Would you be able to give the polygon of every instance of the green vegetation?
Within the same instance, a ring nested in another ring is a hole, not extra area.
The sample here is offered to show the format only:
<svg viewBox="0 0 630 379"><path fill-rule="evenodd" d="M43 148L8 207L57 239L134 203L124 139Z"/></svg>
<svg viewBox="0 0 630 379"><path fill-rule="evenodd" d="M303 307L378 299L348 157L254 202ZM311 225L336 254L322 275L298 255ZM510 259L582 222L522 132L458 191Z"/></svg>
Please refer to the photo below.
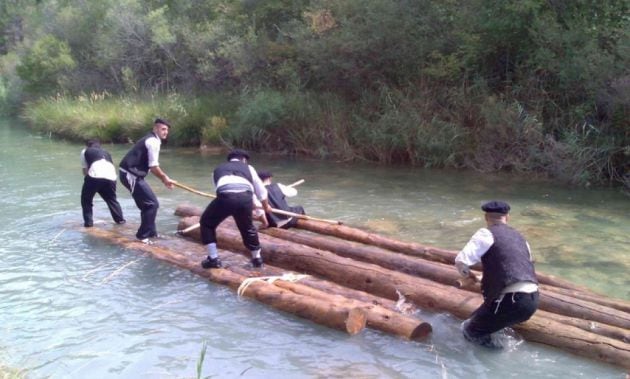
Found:
<svg viewBox="0 0 630 379"><path fill-rule="evenodd" d="M0 364L0 379L19 379L26 378L27 376L27 371L25 370L21 370Z"/></svg>
<svg viewBox="0 0 630 379"><path fill-rule="evenodd" d="M201 0L193 2L143 0L65 1L9 0L0 6L0 111L9 112L21 104L20 112L35 128L79 140L94 134L105 140L124 141L135 138L157 114L175 122L173 142L183 145L228 143L252 149L318 157L494 171L503 170L554 177L583 185L613 183L630 188L630 10L627 0L596 1L592 0L444 0Z"/></svg>

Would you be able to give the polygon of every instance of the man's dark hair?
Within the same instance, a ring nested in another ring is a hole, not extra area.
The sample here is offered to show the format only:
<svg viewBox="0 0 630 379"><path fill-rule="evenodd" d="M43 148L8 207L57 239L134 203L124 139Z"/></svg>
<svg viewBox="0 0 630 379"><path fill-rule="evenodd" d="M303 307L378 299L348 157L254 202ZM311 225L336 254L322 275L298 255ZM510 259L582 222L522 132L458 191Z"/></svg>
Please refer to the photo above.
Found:
<svg viewBox="0 0 630 379"><path fill-rule="evenodd" d="M160 118L156 118L154 122L154 124L161 124L166 125L170 130L171 126L170 124L167 120Z"/></svg>

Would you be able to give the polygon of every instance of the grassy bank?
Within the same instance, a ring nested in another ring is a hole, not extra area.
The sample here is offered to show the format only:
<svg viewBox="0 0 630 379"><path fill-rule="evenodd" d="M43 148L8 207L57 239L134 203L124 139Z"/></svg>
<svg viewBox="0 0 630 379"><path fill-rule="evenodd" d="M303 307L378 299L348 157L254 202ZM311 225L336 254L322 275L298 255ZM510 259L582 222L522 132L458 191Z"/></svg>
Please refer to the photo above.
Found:
<svg viewBox="0 0 630 379"><path fill-rule="evenodd" d="M102 142L124 143L138 138L145 134L154 119L159 116L171 120L175 126L172 131L171 139L175 145L189 146L204 143L218 143L222 128L226 127L225 115L233 112L234 102L226 95L214 97L188 98L174 94L166 96L117 97L102 92L74 97L57 96L45 98L26 104L22 112L22 116L34 130L71 140L83 141L89 138L99 138Z"/></svg>
<svg viewBox="0 0 630 379"><path fill-rule="evenodd" d="M174 125L169 141L174 145L187 146L229 144L254 150L313 157L323 159L360 160L389 164L398 163L430 167L468 168L483 172L508 171L553 178L580 185L620 183L629 189L630 178L623 176L630 152L591 128L576 128L556 137L546 134L536 115L527 113L518 102L499 99L481 92L467 90L438 92L433 88L416 88L412 91L384 91L378 95L366 95L358 102L349 103L332 94L300 92L283 92L262 89L238 95L222 94L193 98L173 94L166 96L119 97L106 94L92 94L88 96L46 98L27 104L22 115L35 130L68 139L81 141L94 136L108 142L127 142L143 135L155 116L168 118Z"/></svg>

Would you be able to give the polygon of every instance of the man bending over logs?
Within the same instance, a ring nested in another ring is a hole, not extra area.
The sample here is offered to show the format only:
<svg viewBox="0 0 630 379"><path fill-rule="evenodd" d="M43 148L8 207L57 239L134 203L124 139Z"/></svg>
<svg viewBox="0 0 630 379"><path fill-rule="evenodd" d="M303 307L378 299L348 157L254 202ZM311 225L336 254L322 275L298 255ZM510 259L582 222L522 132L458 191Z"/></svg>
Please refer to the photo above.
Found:
<svg viewBox="0 0 630 379"><path fill-rule="evenodd" d="M259 171L259 176L268 192L268 199L270 204L273 209L278 209L297 214L305 215L305 209L301 206L290 206L285 199L288 197L293 197L297 195L297 189L291 186L280 183L273 183L272 180L273 174L269 171ZM266 212L262 215L266 218L262 225L287 229L288 229L297 225L297 221L296 217Z"/></svg>
<svg viewBox="0 0 630 379"><path fill-rule="evenodd" d="M462 325L464 337L468 340L490 348L502 348L502 345L491 338L491 334L511 325L528 320L537 309L539 297L537 281L529 245L520 233L508 225L510 205L501 201L490 201L480 207L484 211L487 227L478 230L456 257L455 265L462 276L475 278L469 267L481 261L483 267L483 274L481 284L484 302Z"/></svg>
<svg viewBox="0 0 630 379"><path fill-rule="evenodd" d="M222 264L218 256L216 241L216 227L229 216L233 216L235 222L240 232L244 245L250 250L252 258L252 267L261 267L263 263L257 229L253 223L252 212L254 207L253 198L254 193L260 201L265 211L272 212L267 199L267 191L255 169L247 163L250 157L246 150L234 149L227 155L227 162L220 165L214 170L213 177L217 197L207 206L200 219L200 228L202 243L207 246L208 256L201 264L204 269L219 268Z"/></svg>
<svg viewBox="0 0 630 379"><path fill-rule="evenodd" d="M81 163L84 176L84 181L81 193L81 203L84 222L85 227L93 227L93 200L97 192L106 203L113 219L118 224L124 224L125 222L120 204L117 200L116 189L116 171L110 154L100 146L100 142L96 139L91 139L86 142L86 148L81 151Z"/></svg>

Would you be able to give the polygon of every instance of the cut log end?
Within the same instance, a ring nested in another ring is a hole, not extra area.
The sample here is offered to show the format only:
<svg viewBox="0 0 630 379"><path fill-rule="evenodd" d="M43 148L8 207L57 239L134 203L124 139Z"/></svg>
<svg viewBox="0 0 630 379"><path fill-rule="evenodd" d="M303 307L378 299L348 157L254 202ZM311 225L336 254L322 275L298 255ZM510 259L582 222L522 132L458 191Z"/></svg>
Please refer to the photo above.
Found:
<svg viewBox="0 0 630 379"><path fill-rule="evenodd" d="M345 328L347 333L351 335L357 334L361 331L366 327L367 319L367 313L365 310L358 308L353 308L348 311L347 318L345 324Z"/></svg>
<svg viewBox="0 0 630 379"><path fill-rule="evenodd" d="M429 323L425 322L422 322L414 329L410 336L410 340L418 341L425 340L432 332L432 327Z"/></svg>

